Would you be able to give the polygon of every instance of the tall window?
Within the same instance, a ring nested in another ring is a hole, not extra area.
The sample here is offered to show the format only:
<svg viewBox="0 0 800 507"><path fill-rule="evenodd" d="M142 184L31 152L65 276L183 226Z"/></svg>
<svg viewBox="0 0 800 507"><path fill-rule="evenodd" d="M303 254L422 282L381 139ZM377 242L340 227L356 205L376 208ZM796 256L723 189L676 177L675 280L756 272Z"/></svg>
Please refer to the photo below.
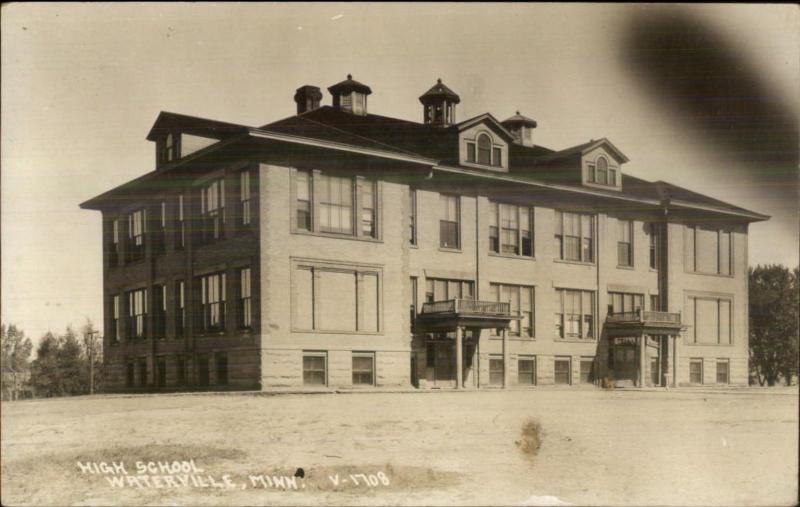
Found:
<svg viewBox="0 0 800 507"><path fill-rule="evenodd" d="M429 278L426 281L426 293L425 302L443 301L453 299L474 299L474 284L472 281L439 279Z"/></svg>
<svg viewBox="0 0 800 507"><path fill-rule="evenodd" d="M477 143L478 163L485 165L491 165L492 146L492 142L490 138L487 134L480 134L477 139Z"/></svg>
<svg viewBox="0 0 800 507"><path fill-rule="evenodd" d="M691 358L690 361L690 383L695 384L703 384L703 358Z"/></svg>
<svg viewBox="0 0 800 507"><path fill-rule="evenodd" d="M162 201L155 209L152 231L151 233L153 237L153 244L152 246L154 255L159 255L165 252L166 219L166 202Z"/></svg>
<svg viewBox="0 0 800 507"><path fill-rule="evenodd" d="M225 329L226 273L216 273L201 277L201 310L200 314L202 319L201 325L202 331L209 332L222 331Z"/></svg>
<svg viewBox="0 0 800 507"><path fill-rule="evenodd" d="M607 160L603 157L599 157L596 162L596 170L597 174L596 181L603 184L607 184L608 169L608 165Z"/></svg>
<svg viewBox="0 0 800 507"><path fill-rule="evenodd" d="M690 343L707 344L718 344L727 345L732 343L732 300L724 298L696 297L689 296L687 300L686 321L688 328L688 339Z"/></svg>
<svg viewBox="0 0 800 507"><path fill-rule="evenodd" d="M632 242L633 222L630 220L617 219L617 232L618 246L617 250L618 254L618 265L628 267L633 266L633 253Z"/></svg>
<svg viewBox="0 0 800 507"><path fill-rule="evenodd" d="M375 368L375 354L371 352L354 352L352 355L352 385L366 385L371 386L375 384L374 372Z"/></svg>
<svg viewBox="0 0 800 507"><path fill-rule="evenodd" d="M729 384L729 359L717 359L716 364L716 382L719 384Z"/></svg>
<svg viewBox="0 0 800 507"><path fill-rule="evenodd" d="M409 199L410 221L410 228L409 243L412 245L417 245L417 189L409 189Z"/></svg>
<svg viewBox="0 0 800 507"><path fill-rule="evenodd" d="M456 249L460 248L460 204L458 196L440 194L439 198L440 202L440 247L445 248Z"/></svg>
<svg viewBox="0 0 800 507"><path fill-rule="evenodd" d="M362 194L362 208L361 213L362 235L369 237L376 237L376 230L375 226L376 222L376 182L365 180L361 182Z"/></svg>
<svg viewBox="0 0 800 507"><path fill-rule="evenodd" d="M411 287L411 294L410 319L410 327L412 332L414 332L416 327L416 322L417 314L419 310L418 303L418 277L410 277Z"/></svg>
<svg viewBox="0 0 800 507"><path fill-rule="evenodd" d="M594 360L591 358L580 358L580 383L585 384L594 382Z"/></svg>
<svg viewBox="0 0 800 507"><path fill-rule="evenodd" d="M594 292L577 290L556 289L556 310L555 317L556 335L562 338L583 339L592 339L594 335Z"/></svg>
<svg viewBox="0 0 800 507"><path fill-rule="evenodd" d="M164 138L162 147L161 156L161 163L167 163L172 161L176 158L177 151L176 140L172 133L168 133Z"/></svg>
<svg viewBox="0 0 800 507"><path fill-rule="evenodd" d="M133 361L128 361L126 365L126 387L134 387L135 383L135 365Z"/></svg>
<svg viewBox="0 0 800 507"><path fill-rule="evenodd" d="M201 191L201 208L202 236L203 242L206 242L222 238L224 234L225 212L225 188L224 179L220 178L206 185Z"/></svg>
<svg viewBox="0 0 800 507"><path fill-rule="evenodd" d="M176 282L175 289L175 322L176 336L184 336L186 326L185 303L185 283L182 279Z"/></svg>
<svg viewBox="0 0 800 507"><path fill-rule="evenodd" d="M311 177L309 172L305 171L298 171L296 177L296 225L297 229L309 231L312 231L311 214Z"/></svg>
<svg viewBox="0 0 800 507"><path fill-rule="evenodd" d="M179 194L177 201L177 212L175 218L176 222L175 231L175 242L176 248L180 249L185 247L185 226L184 203L184 194Z"/></svg>
<svg viewBox="0 0 800 507"><path fill-rule="evenodd" d="M148 374L147 359L145 358L138 359L139 375L139 385L143 387L148 386Z"/></svg>
<svg viewBox="0 0 800 507"><path fill-rule="evenodd" d="M489 363L489 384L493 386L500 386L504 385L504 364L502 356L496 356L492 355L494 356L490 356Z"/></svg>
<svg viewBox="0 0 800 507"><path fill-rule="evenodd" d="M603 185L616 186L617 184L617 169L609 166L608 161L605 157L601 156L593 163L588 163L588 181L591 183L598 183Z"/></svg>
<svg viewBox="0 0 800 507"><path fill-rule="evenodd" d="M609 299L611 302L612 313L622 313L633 312L637 310L644 310L644 298L643 294L613 292L609 292Z"/></svg>
<svg viewBox="0 0 800 507"><path fill-rule="evenodd" d="M731 261L732 251L732 241L731 232L726 230L692 226L687 226L685 230L685 254L687 271L699 273L730 275L732 271Z"/></svg>
<svg viewBox="0 0 800 507"><path fill-rule="evenodd" d="M112 317L109 329L110 333L110 338L112 342L119 342L120 336L119 328L120 322L120 295L113 295L111 303L111 315Z"/></svg>
<svg viewBox="0 0 800 507"><path fill-rule="evenodd" d="M327 356L325 352L303 352L303 379L304 385L314 385L323 386L327 384L327 374L326 370L327 362Z"/></svg>
<svg viewBox="0 0 800 507"><path fill-rule="evenodd" d="M161 285L155 285L153 288L153 335L154 338L166 338L166 285Z"/></svg>
<svg viewBox="0 0 800 507"><path fill-rule="evenodd" d="M222 352L215 353L216 373L216 385L228 385L228 374L229 370L228 365L228 357L226 353Z"/></svg>
<svg viewBox="0 0 800 507"><path fill-rule="evenodd" d="M490 284L489 299L495 301L506 302L510 303L510 310L513 315L519 315L521 320L512 321L510 333L513 336L534 337L534 287L529 286Z"/></svg>
<svg viewBox="0 0 800 507"><path fill-rule="evenodd" d="M187 385L186 361L186 357L180 355L176 357L176 380L178 385Z"/></svg>
<svg viewBox="0 0 800 507"><path fill-rule="evenodd" d="M111 242L109 250L109 263L111 267L117 266L119 264L120 252L120 222L118 218L111 221Z"/></svg>
<svg viewBox="0 0 800 507"><path fill-rule="evenodd" d="M377 333L380 329L380 298L379 275L377 271L346 266L297 265L292 276L292 299L293 327L298 331L328 331Z"/></svg>
<svg viewBox="0 0 800 507"><path fill-rule="evenodd" d="M320 230L323 232L353 235L353 181L349 178L321 175L318 179L319 185L320 209Z"/></svg>
<svg viewBox="0 0 800 507"><path fill-rule="evenodd" d="M208 355L204 354L199 354L196 359L197 367L197 375L198 385L202 387L206 387L210 384L209 359Z"/></svg>
<svg viewBox="0 0 800 507"><path fill-rule="evenodd" d="M248 329L252 327L252 316L251 269L248 267L240 270L240 301L239 316L240 320L239 324L241 328Z"/></svg>
<svg viewBox="0 0 800 507"><path fill-rule="evenodd" d="M133 212L128 215L128 246L127 250L129 263L144 259L145 247L144 239L146 218L146 209L141 209Z"/></svg>
<svg viewBox="0 0 800 507"><path fill-rule="evenodd" d="M536 385L536 356L519 356L518 363L518 384L523 385Z"/></svg>
<svg viewBox="0 0 800 507"><path fill-rule="evenodd" d="M659 254L658 249L658 225L654 223L650 223L648 226L649 250L649 265L651 269L658 269Z"/></svg>
<svg viewBox="0 0 800 507"><path fill-rule="evenodd" d="M554 360L554 378L555 384L563 385L567 385L571 384L571 357L556 357Z"/></svg>
<svg viewBox="0 0 800 507"><path fill-rule="evenodd" d="M594 262L593 245L594 215L555 211L555 238L557 255L563 260L590 262Z"/></svg>
<svg viewBox="0 0 800 507"><path fill-rule="evenodd" d="M490 202L490 223L489 230L490 248L493 252L506 254L527 256L532 257L534 252L533 243L533 208L499 203Z"/></svg>
<svg viewBox="0 0 800 507"><path fill-rule="evenodd" d="M128 339L137 338L144 338L146 330L145 326L147 310L147 289L139 289L127 292L128 306L128 316L127 331L126 335Z"/></svg>
<svg viewBox="0 0 800 507"><path fill-rule="evenodd" d="M251 198L250 175L250 171L245 170L240 173L240 208L241 212L240 219L240 225L245 226L250 225L251 221Z"/></svg>

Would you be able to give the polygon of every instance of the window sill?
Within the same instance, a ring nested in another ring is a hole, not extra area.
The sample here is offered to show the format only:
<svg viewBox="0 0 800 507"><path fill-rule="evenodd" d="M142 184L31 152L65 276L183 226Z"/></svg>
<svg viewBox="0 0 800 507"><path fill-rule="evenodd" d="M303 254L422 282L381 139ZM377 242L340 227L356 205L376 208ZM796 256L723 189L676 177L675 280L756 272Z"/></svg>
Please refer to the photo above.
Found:
<svg viewBox="0 0 800 507"><path fill-rule="evenodd" d="M313 334L325 334L330 335L334 334L349 335L380 336L384 335L382 331L378 332L363 331L341 330L320 330L302 329L298 329L292 328L291 331L292 333Z"/></svg>
<svg viewBox="0 0 800 507"><path fill-rule="evenodd" d="M690 271L686 270L684 271L686 274L695 275L710 276L714 277L723 278L731 278L731 279L735 277L734 274L707 273L706 272Z"/></svg>
<svg viewBox="0 0 800 507"><path fill-rule="evenodd" d="M453 248L443 247L441 246L437 249L441 252L452 253L463 253L461 249L459 248Z"/></svg>
<svg viewBox="0 0 800 507"><path fill-rule="evenodd" d="M492 251L489 251L488 255L492 257L507 258L525 260L534 261L536 260L535 256L529 256L514 254L505 254Z"/></svg>
<svg viewBox="0 0 800 507"><path fill-rule="evenodd" d="M556 342L573 343L596 343L597 340L594 338L587 338L583 339L575 338L565 338L557 337L552 341Z"/></svg>
<svg viewBox="0 0 800 507"><path fill-rule="evenodd" d="M308 231L296 229L291 231L294 234L305 236L321 237L326 238L337 239L350 240L374 243L383 243L382 239L379 239L367 236L357 236L353 235Z"/></svg>
<svg viewBox="0 0 800 507"><path fill-rule="evenodd" d="M616 267L617 269L630 270L632 271L636 269L635 268L633 265L619 265L619 263Z"/></svg>
<svg viewBox="0 0 800 507"><path fill-rule="evenodd" d="M561 259L554 259L553 262L558 263L574 265L589 266L595 266L594 262L577 261Z"/></svg>
<svg viewBox="0 0 800 507"><path fill-rule="evenodd" d="M736 343L727 343L729 344L721 343L701 343L684 341L683 343L688 346L703 347L733 347Z"/></svg>
<svg viewBox="0 0 800 507"><path fill-rule="evenodd" d="M528 342L532 342L536 341L535 337L525 336L513 335L509 334L507 338L508 340ZM490 334L489 337L490 340L495 340L502 341L502 336Z"/></svg>

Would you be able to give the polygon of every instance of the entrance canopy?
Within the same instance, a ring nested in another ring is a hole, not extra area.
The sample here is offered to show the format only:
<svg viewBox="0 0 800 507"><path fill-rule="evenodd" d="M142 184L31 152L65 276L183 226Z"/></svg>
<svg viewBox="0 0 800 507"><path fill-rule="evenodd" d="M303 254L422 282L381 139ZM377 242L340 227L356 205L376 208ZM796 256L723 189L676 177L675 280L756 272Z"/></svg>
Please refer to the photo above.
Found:
<svg viewBox="0 0 800 507"><path fill-rule="evenodd" d="M419 330L424 332L451 331L457 328L491 328L506 329L510 327L510 321L522 318L511 313L510 302L482 301L467 299L452 299L440 301L424 303L421 312L417 318L417 325Z"/></svg>

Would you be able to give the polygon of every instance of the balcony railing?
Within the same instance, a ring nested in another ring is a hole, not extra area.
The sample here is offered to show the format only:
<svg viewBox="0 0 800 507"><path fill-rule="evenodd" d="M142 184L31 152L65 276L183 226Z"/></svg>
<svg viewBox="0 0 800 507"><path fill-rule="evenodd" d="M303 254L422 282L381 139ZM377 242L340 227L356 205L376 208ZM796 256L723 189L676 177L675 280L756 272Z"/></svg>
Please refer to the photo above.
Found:
<svg viewBox="0 0 800 507"><path fill-rule="evenodd" d="M440 301L423 303L421 314L425 315L444 314L462 314L492 316L502 316L507 317L511 316L510 302L482 301L467 299L451 299Z"/></svg>
<svg viewBox="0 0 800 507"><path fill-rule="evenodd" d="M611 323L641 323L664 324L681 324L681 317L680 313L675 313L659 311L645 311L638 309L631 312L609 313L606 322Z"/></svg>

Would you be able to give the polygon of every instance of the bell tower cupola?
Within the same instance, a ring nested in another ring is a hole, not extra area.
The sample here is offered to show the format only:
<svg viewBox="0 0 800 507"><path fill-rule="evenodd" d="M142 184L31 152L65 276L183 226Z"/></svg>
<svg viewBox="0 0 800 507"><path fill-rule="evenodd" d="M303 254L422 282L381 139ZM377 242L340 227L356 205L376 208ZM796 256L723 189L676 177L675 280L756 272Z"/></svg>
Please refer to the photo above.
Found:
<svg viewBox="0 0 800 507"><path fill-rule="evenodd" d="M456 123L456 106L460 101L460 97L443 83L441 79L437 79L437 83L421 96L420 95L419 99L423 106L424 122L426 124L441 126L448 126Z"/></svg>

